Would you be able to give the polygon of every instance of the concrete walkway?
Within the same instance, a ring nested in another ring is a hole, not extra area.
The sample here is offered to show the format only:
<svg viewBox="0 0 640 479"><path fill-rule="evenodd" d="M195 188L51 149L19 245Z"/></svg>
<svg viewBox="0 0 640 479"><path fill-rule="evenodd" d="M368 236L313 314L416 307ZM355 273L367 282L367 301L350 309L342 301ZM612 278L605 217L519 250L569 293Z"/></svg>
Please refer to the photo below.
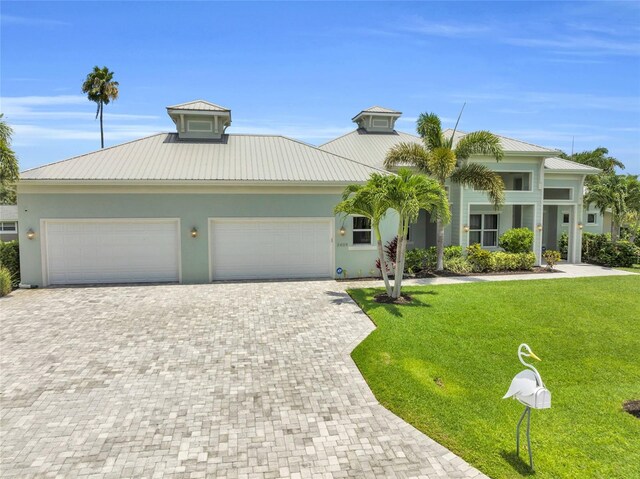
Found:
<svg viewBox="0 0 640 479"><path fill-rule="evenodd" d="M410 279L403 280L402 285L428 285L457 284L475 282L508 281L523 280L560 279L572 278L635 275L636 273L588 264L561 264L556 267L557 271L549 273L509 274L481 275L475 276L445 277ZM345 289L363 287L380 287L384 286L383 280L375 281L340 281Z"/></svg>

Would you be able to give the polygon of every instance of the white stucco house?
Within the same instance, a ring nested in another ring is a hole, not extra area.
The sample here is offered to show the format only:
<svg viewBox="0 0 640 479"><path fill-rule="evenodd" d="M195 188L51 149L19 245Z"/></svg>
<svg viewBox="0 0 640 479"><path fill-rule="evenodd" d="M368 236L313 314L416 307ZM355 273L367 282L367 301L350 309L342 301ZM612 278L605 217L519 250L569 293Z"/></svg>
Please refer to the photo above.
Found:
<svg viewBox="0 0 640 479"><path fill-rule="evenodd" d="M394 129L401 112L379 107L362 110L352 120L357 126L349 133L317 147L284 136L233 134L230 109L201 100L170 106L166 111L175 124L175 132L162 133L24 171L18 185L18 208L22 282L29 286L94 283L169 282L199 283L220 280L289 278L335 278L339 268L351 277L375 274L376 252L369 223L365 218L334 216L333 211L346 184L365 182L372 172L385 172L383 162L388 149L400 141L420 142L418 137ZM446 231L446 243L465 246L478 241L487 249L496 249L499 235L511 227L528 227L535 232L534 251L539 260L543 247L552 248L562 227L569 231L569 261L576 262L580 259L581 232L585 222L582 200L584 177L599 170L557 158L556 150L500 136L506 157L499 163L479 155L467 161L485 163L501 175L507 188L505 205L496 212L483 192L448 184L453 219ZM413 248L435 245L435 229L425 212L411 228L409 241ZM381 227L386 240L396 234L391 214ZM465 134L457 131L456 140Z"/></svg>

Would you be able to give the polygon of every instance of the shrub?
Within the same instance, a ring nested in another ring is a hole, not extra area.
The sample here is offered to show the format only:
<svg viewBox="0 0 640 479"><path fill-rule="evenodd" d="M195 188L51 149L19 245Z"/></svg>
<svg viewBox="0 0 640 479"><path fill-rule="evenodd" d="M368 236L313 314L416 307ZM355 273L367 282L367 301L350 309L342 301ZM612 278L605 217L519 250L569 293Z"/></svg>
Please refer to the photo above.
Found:
<svg viewBox="0 0 640 479"><path fill-rule="evenodd" d="M568 234L565 230L561 234L559 241L559 250L563 259L567 259L568 255Z"/></svg>
<svg viewBox="0 0 640 479"><path fill-rule="evenodd" d="M17 287L20 282L20 271L19 248L19 244L17 240L7 242L0 242L0 266L7 268L12 279L13 287Z"/></svg>
<svg viewBox="0 0 640 479"><path fill-rule="evenodd" d="M547 264L547 269L552 271L554 267L561 258L561 256L560 252L553 250L546 250L542 255Z"/></svg>
<svg viewBox="0 0 640 479"><path fill-rule="evenodd" d="M397 250L398 239L396 235L394 238L386 243L384 247L386 268L388 272L392 272L395 267ZM377 258L375 264L376 269L381 270L380 258Z"/></svg>
<svg viewBox="0 0 640 479"><path fill-rule="evenodd" d="M451 245L453 246L448 246L444 248L443 256L445 261L449 259L458 258L463 258L463 251L461 246ZM432 247L435 253L437 258L437 252L436 247Z"/></svg>
<svg viewBox="0 0 640 479"><path fill-rule="evenodd" d="M494 267L495 271L514 271L519 269L520 263L519 253L497 252L493 253L494 261Z"/></svg>
<svg viewBox="0 0 640 479"><path fill-rule="evenodd" d="M594 234L586 232L583 232L582 237L582 261L600 264L599 257L601 250L611 243L611 234Z"/></svg>
<svg viewBox="0 0 640 479"><path fill-rule="evenodd" d="M452 257L452 258L444 260L444 269L453 273L460 274L467 274L472 272L473 268L470 262L466 258L462 257Z"/></svg>
<svg viewBox="0 0 640 479"><path fill-rule="evenodd" d="M518 254L519 270L532 270L536 262L536 258L535 253L531 252L523 253Z"/></svg>
<svg viewBox="0 0 640 479"><path fill-rule="evenodd" d="M405 263L405 272L412 273L417 273L426 269L427 269L427 265L429 253L429 249L416 248L406 252Z"/></svg>
<svg viewBox="0 0 640 479"><path fill-rule="evenodd" d="M499 246L509 253L525 253L532 250L534 235L533 231L527 228L512 228L499 237Z"/></svg>
<svg viewBox="0 0 640 479"><path fill-rule="evenodd" d="M2 266L0 269L0 297L5 296L12 291L12 277L11 273L8 268Z"/></svg>
<svg viewBox="0 0 640 479"><path fill-rule="evenodd" d="M495 259L491 252L482 249L478 243L470 245L467 249L467 260L471 265L474 272L484 272L493 271L495 267Z"/></svg>
<svg viewBox="0 0 640 479"><path fill-rule="evenodd" d="M613 243L609 234L597 234L583 233L582 243L583 243L582 261L610 267L629 267L640 261L640 248L629 241L623 240Z"/></svg>

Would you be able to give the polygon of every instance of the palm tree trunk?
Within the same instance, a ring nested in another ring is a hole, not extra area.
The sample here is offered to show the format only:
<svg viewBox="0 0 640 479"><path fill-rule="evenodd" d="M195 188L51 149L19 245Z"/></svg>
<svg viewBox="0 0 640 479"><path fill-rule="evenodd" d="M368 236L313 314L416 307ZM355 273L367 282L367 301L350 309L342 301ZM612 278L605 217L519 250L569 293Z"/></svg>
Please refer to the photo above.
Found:
<svg viewBox="0 0 640 479"><path fill-rule="evenodd" d="M101 148L104 148L104 144L103 125L103 104L104 103L100 102L100 123L101 143Z"/></svg>
<svg viewBox="0 0 640 479"><path fill-rule="evenodd" d="M392 295L392 298L397 299L400 294L403 271L400 269L401 265L401 260L403 244L404 238L403 239L404 223L405 219L401 217L399 221L398 234L398 240L396 254L396 262L394 278L394 287Z"/></svg>
<svg viewBox="0 0 640 479"><path fill-rule="evenodd" d="M444 225L439 217L436 222L437 232L437 262L436 271L444 271Z"/></svg>
<svg viewBox="0 0 640 479"><path fill-rule="evenodd" d="M378 253L380 263L381 271L385 286L386 291L388 296L392 296L392 289L389 281L382 241L381 235L378 223L374 224L374 228L376 236Z"/></svg>

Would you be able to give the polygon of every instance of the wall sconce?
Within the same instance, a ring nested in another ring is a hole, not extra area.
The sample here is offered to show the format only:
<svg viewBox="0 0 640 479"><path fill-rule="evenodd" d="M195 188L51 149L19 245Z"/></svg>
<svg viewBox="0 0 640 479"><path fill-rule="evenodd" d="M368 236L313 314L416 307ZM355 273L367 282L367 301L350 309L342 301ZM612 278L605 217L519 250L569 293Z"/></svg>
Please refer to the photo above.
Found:
<svg viewBox="0 0 640 479"><path fill-rule="evenodd" d="M463 227L463 231L466 233L470 231L470 227L469 226L465 224Z"/></svg>
<svg viewBox="0 0 640 479"><path fill-rule="evenodd" d="M193 227L190 233L192 238L196 238L198 235L198 231L196 227Z"/></svg>
<svg viewBox="0 0 640 479"><path fill-rule="evenodd" d="M542 231L543 229L543 228L542 224L537 224L537 227L536 227L538 231Z"/></svg>
<svg viewBox="0 0 640 479"><path fill-rule="evenodd" d="M339 234L342 236L344 236L346 234L346 230L343 224L339 230Z"/></svg>
<svg viewBox="0 0 640 479"><path fill-rule="evenodd" d="M26 235L29 240L33 240L35 237L35 233L31 228L27 231Z"/></svg>
<svg viewBox="0 0 640 479"><path fill-rule="evenodd" d="M582 230L583 229L583 225L581 222L577 224L578 229Z"/></svg>

